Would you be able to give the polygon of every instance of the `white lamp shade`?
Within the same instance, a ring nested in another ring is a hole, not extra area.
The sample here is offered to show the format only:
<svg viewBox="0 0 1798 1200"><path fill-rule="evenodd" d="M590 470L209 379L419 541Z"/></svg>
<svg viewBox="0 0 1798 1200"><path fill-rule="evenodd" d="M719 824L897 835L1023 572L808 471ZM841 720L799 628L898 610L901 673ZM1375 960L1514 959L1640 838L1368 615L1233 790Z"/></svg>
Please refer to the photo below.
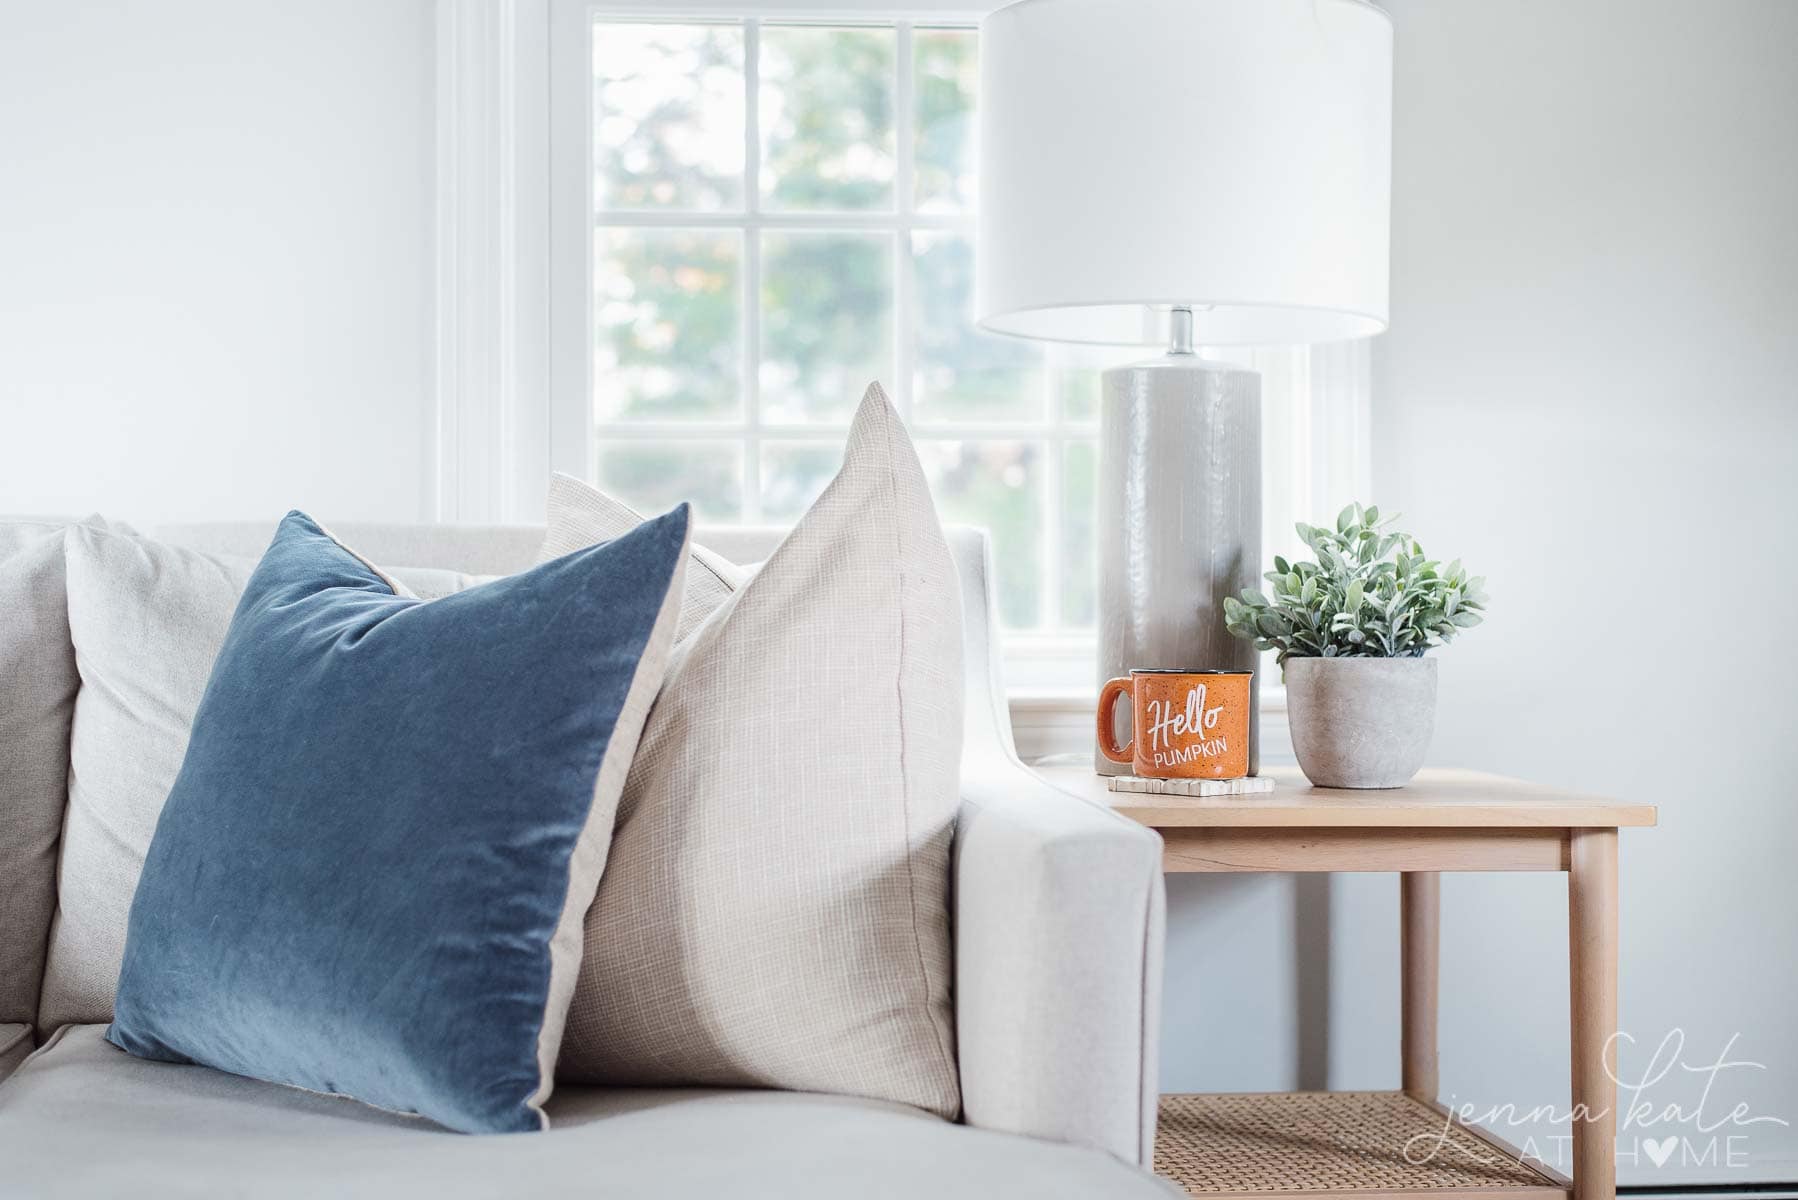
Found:
<svg viewBox="0 0 1798 1200"><path fill-rule="evenodd" d="M1387 327L1391 130L1392 26L1384 12L1360 0L1021 0L986 17L980 37L980 201L976 310L981 326L996 332L1060 341L1135 344L1163 341L1168 306L1192 306L1196 342L1216 345L1323 342L1374 335Z"/></svg>

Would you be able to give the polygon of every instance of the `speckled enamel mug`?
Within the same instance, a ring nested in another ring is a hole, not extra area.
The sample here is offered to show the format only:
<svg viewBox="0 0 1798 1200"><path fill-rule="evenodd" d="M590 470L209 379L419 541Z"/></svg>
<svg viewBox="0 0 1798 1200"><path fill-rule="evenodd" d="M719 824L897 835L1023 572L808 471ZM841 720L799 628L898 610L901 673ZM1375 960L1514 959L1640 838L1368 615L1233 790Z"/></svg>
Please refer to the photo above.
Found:
<svg viewBox="0 0 1798 1200"><path fill-rule="evenodd" d="M1133 774L1141 778L1190 778L1224 780L1246 777L1248 769L1248 740L1252 672L1132 670L1129 677L1111 679L1102 688L1097 711L1097 732L1100 751L1114 762L1130 764ZM1132 741L1119 747L1112 724L1115 701L1125 693L1131 696L1133 725Z"/></svg>

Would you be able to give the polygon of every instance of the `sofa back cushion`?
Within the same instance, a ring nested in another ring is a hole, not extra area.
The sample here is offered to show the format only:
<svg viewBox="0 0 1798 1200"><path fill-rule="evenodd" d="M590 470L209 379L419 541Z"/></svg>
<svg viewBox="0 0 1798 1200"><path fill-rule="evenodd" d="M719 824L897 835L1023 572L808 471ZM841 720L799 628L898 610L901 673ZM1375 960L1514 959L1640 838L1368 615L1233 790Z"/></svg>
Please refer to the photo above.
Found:
<svg viewBox="0 0 1798 1200"><path fill-rule="evenodd" d="M532 565L543 536L541 525L416 524L339 521L329 520L330 531L396 577L415 573L424 566L464 575L491 577L516 573ZM259 558L269 544L278 517L268 519L165 524L142 530L155 539L218 557ZM423 598L427 592L415 582L410 585Z"/></svg>
<svg viewBox="0 0 1798 1200"><path fill-rule="evenodd" d="M213 555L107 528L72 528L66 538L68 634L80 680L68 746L67 807L60 858L57 913L51 931L38 1019L42 1034L66 1023L100 1023L110 1021L132 899L157 820L185 757L192 721L240 595L255 566L255 559ZM460 589L476 578L446 571L394 569L390 574L422 599Z"/></svg>
<svg viewBox="0 0 1798 1200"><path fill-rule="evenodd" d="M56 854L66 796L70 726L79 681L67 623L62 523L53 521L0 521L0 1026L34 1024L50 925L56 904Z"/></svg>

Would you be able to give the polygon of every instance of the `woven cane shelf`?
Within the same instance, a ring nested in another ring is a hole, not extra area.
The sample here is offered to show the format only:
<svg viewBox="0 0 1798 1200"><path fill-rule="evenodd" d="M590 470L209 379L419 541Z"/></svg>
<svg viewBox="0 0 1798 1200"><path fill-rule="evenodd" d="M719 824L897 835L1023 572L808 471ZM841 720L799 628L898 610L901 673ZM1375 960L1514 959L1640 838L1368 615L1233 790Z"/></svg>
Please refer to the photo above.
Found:
<svg viewBox="0 0 1798 1200"><path fill-rule="evenodd" d="M1409 1193L1518 1199L1568 1196L1567 1183L1519 1161L1514 1151L1459 1123L1439 1144L1447 1118L1438 1109L1398 1091L1213 1095L1165 1095L1160 1100L1155 1170L1195 1196L1375 1196ZM1407 1162L1406 1144L1424 1162Z"/></svg>

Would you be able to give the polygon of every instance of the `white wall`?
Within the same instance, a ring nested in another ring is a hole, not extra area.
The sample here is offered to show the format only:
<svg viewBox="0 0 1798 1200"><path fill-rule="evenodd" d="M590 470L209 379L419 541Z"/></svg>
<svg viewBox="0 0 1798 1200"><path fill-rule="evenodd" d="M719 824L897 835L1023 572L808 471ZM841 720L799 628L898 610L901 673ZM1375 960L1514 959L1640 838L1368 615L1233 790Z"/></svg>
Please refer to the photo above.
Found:
<svg viewBox="0 0 1798 1200"><path fill-rule="evenodd" d="M1759 1113L1798 1122L1798 741L1791 732L1798 692L1798 553L1798 5L1785 0L1506 0L1390 0L1397 31L1392 329L1375 347L1375 480L1382 509L1403 511L1431 551L1460 556L1491 581L1490 621L1444 654L1436 758L1659 804L1660 829L1622 835L1622 1027L1648 1045L1623 1060L1626 1080L1646 1070L1647 1046L1683 1028L1688 1064L1709 1064L1736 1033L1732 1056L1769 1066L1720 1073L1705 1112L1719 1120L1740 1100ZM1444 1087L1481 1103L1566 1101L1565 886L1552 878L1487 876L1445 882ZM1798 1136L1765 1123L1740 1130L1752 1168L1697 1170L1711 1179L1798 1178ZM1354 1040L1359 1016L1391 998L1386 964L1370 982L1340 972L1338 1038ZM1353 886L1340 898L1338 928L1387 921L1389 888ZM1642 1098L1695 1104L1704 1079L1678 1070ZM1345 1044L1336 1064L1350 1078L1375 1071L1375 1061ZM1679 1159L1660 1169L1643 1159L1624 1179L1665 1183ZM1708 1143L1687 1121L1640 1130Z"/></svg>
<svg viewBox="0 0 1798 1200"><path fill-rule="evenodd" d="M301 505L328 519L421 519L430 513L433 157L433 6L430 0L189 0L128 4L83 0L0 0L0 512L99 511L144 520L273 515Z"/></svg>

